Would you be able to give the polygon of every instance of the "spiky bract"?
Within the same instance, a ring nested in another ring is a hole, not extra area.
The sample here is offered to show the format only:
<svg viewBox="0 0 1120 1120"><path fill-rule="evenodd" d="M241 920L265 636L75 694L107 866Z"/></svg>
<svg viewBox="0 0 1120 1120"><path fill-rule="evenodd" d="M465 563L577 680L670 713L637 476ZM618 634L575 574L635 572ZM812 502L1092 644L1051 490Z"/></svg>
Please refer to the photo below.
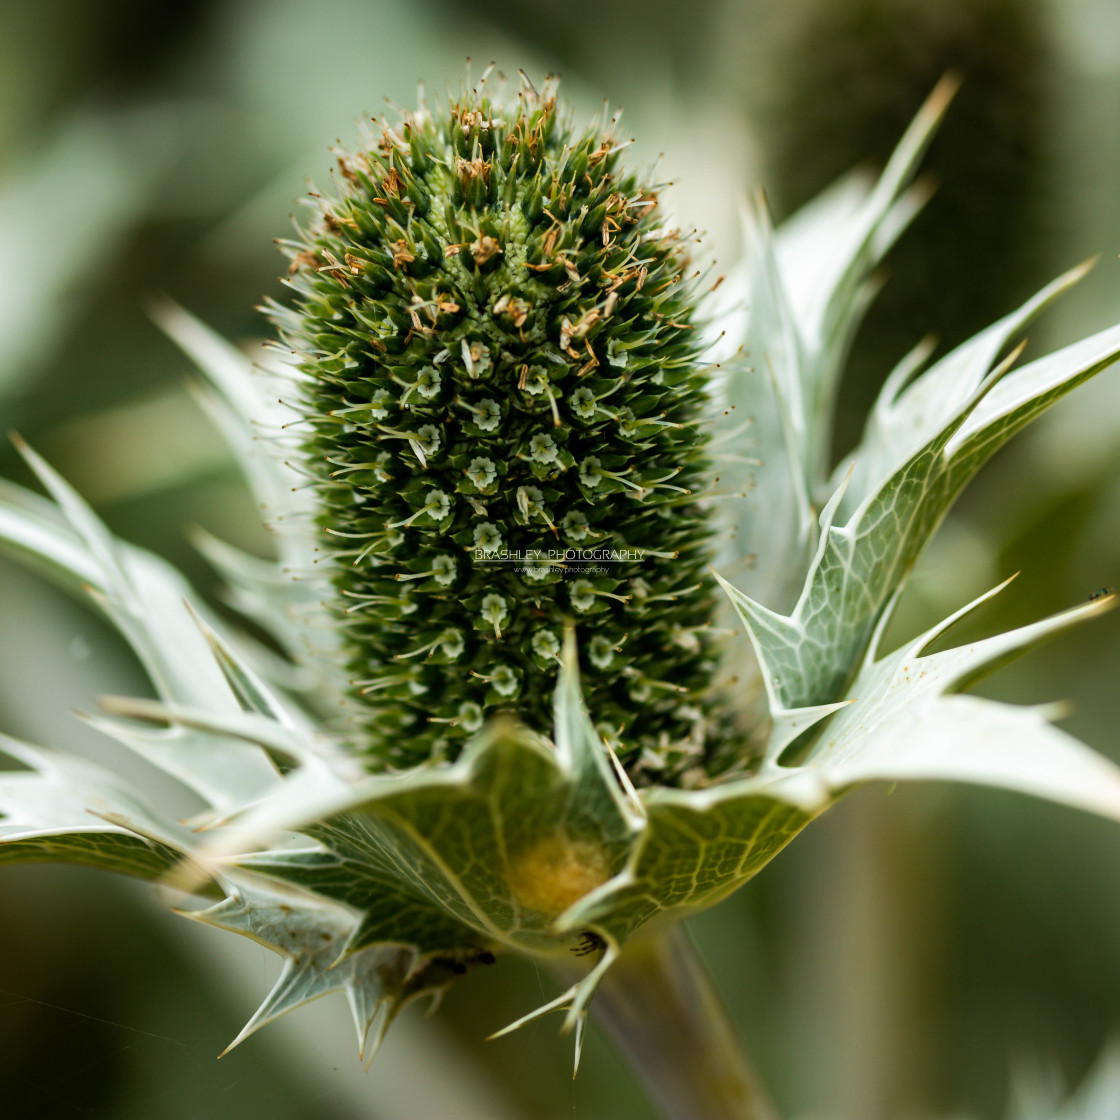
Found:
<svg viewBox="0 0 1120 1120"><path fill-rule="evenodd" d="M492 712L510 709L535 730L547 731L563 627L575 620L587 671L589 709L634 775L671 781L703 758L705 697L714 663L706 632L714 599L702 568L708 558L709 524L695 494L707 469L699 424L706 397L694 335L687 258L677 235L662 228L655 191L621 168L612 121L578 132L558 114L552 82L539 93L526 83L515 99L490 98L484 84L439 113L407 113L356 152L340 154L337 197L314 196L318 216L291 251L296 310L272 309L301 362L306 456L322 498L321 534L340 613L346 612L347 658L364 711L364 742L374 764L400 767L454 755ZM609 550L590 564L568 550Z"/></svg>

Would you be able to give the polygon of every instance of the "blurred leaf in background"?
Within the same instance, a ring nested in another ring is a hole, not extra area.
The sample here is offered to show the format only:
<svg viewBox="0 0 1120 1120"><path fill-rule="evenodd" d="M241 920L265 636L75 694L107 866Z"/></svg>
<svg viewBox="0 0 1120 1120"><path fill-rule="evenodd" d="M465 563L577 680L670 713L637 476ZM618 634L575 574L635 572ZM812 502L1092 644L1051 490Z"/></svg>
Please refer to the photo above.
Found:
<svg viewBox="0 0 1120 1120"><path fill-rule="evenodd" d="M1050 105L1055 81L1054 52L1042 0L794 0L778 5L745 1L737 7L752 16L727 43L740 63L734 72L760 132L766 167L765 182L780 216L793 212L857 165L883 163L908 122L908 114L945 73L954 72L964 80L961 91L922 169L936 193L887 261L888 281L865 322L850 363L838 421L840 453L854 443L867 410L887 371L925 334L932 331L951 349L1019 304L1071 261L1053 262L1049 220L1055 201L1046 195L1047 161L1052 154Z"/></svg>

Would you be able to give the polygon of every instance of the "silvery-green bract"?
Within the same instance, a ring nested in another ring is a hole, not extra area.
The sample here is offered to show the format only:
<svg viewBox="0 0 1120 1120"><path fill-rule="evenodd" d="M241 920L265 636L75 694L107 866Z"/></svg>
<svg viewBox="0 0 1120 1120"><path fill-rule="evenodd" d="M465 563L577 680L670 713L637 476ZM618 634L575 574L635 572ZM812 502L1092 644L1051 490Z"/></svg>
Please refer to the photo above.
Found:
<svg viewBox="0 0 1120 1120"><path fill-rule="evenodd" d="M774 235L761 204L751 206L743 280L748 311L708 309L735 343L711 390L727 419L712 438L723 497L710 512L663 484L701 491L707 453L699 438L705 379L685 327L694 320L676 246L645 211L648 191L595 136L560 129L546 93L525 86L516 98L470 93L441 113L409 118L348 162L338 200L324 202L295 271L300 310L281 318L299 354L259 370L179 309L165 309L162 322L209 378L211 405L275 534L276 558L267 562L205 540L239 607L286 657L219 621L166 563L111 536L71 487L29 449L24 452L50 497L3 485L0 536L8 548L95 602L133 646L159 699L106 699L88 722L191 788L207 807L186 823L170 819L111 773L64 753L5 739L2 748L19 767L0 774L0 862L66 860L171 883L211 904L188 916L266 943L286 959L282 976L243 1032L330 990L345 992L361 1040L378 1037L403 1004L508 951L571 959L572 948L595 949L587 976L552 1001L578 1029L598 983L642 925L707 908L743 884L844 792L868 780L951 779L1007 786L1120 819L1120 770L1050 724L1046 709L1014 707L959 694L985 670L1109 606L1104 597L1024 628L955 648L929 649L969 607L897 650L882 637L907 573L959 492L990 455L1049 404L1118 358L1120 326L1021 366L1014 348L1029 320L1081 274L1077 269L935 364L918 350L888 376L856 452L837 466L828 461L832 411L847 345L869 300L869 274L920 204L909 180L949 95L937 90L875 185L848 179ZM574 513L615 543L667 553L610 577L605 610L582 609L577 573L489 577L474 557L474 531L489 525L503 544L545 539ZM643 680L706 692L712 649L676 634L702 624L712 583L686 601L661 592L690 585L709 546L751 644L724 654L728 683L708 696L701 755L679 750L690 720ZM367 693L354 680L386 681L399 672L407 688ZM598 270L647 270L611 291ZM620 210L603 195L607 175L635 207Z"/></svg>

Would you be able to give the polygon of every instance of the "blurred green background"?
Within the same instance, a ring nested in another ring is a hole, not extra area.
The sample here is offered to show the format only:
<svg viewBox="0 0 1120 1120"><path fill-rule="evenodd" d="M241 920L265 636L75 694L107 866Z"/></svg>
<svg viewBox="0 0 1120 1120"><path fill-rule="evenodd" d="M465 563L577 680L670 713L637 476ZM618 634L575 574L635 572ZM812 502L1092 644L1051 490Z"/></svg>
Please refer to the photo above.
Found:
<svg viewBox="0 0 1120 1120"><path fill-rule="evenodd" d="M174 560L208 596L217 588L184 535L197 524L251 550L267 548L249 498L188 390L188 364L146 317L151 299L168 294L235 341L264 334L256 303L282 291L273 237L283 236L307 179L326 180L333 139L351 140L357 115L414 102L421 77L431 99L463 81L465 57L538 77L556 69L579 113L621 103L637 156L677 183L665 198L680 224L705 230L705 252L729 268L738 256L737 205L745 192L763 184L779 219L856 163L882 161L936 78L954 68L966 82L927 163L939 190L888 263L888 285L858 338L836 428L837 455L850 446L885 372L927 331L954 345L1067 266L1100 252L1098 269L1032 336L1031 347L1052 346L1120 319L1120 6L1113 0L689 0L201 0L160 5L133 0L6 0L0 7L0 415L67 474L117 532ZM1002 1116L1011 1069L1036 1062L1045 1075L1078 1081L1120 1018L1120 829L1011 794L933 787L859 792L802 837L750 886L692 928L775 1095L789 1116L853 1119ZM134 885L60 867L0 870L0 1114L36 1118L308 1120L637 1120L653 1115L604 1038L592 1035L577 1082L569 1079L570 1046L547 1020L498 1043L481 1040L555 986L526 962L509 961L456 987L432 1021L408 1011L368 1075L358 1067L342 1008L324 1000L215 1061L277 969L269 953L172 918ZM1072 604L1120 577L1120 375L1115 370L1078 393L995 461L966 495L916 573L895 631L901 638L1018 569L1024 575L976 625L994 629ZM95 615L6 563L0 567L0 728L126 764L71 718L102 692L144 691L137 667ZM1120 760L1120 620L1112 618L1060 641L982 686L990 695L1025 702L1071 697L1070 730ZM15 455L3 448L0 475L27 481Z"/></svg>

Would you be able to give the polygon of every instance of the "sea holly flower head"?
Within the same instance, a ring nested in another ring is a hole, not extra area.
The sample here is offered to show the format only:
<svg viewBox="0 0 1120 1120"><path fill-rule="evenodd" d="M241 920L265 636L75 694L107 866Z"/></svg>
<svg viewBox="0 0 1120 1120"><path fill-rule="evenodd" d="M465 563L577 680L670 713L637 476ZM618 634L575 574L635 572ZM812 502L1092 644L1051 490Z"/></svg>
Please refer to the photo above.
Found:
<svg viewBox="0 0 1120 1120"><path fill-rule="evenodd" d="M275 306L272 313L297 360L305 467L315 476L332 590L368 605L348 610L341 646L353 677L361 727L352 740L376 770L456 757L469 735L455 716L468 700L489 715L508 709L533 730L548 732L559 662L533 657L532 635L543 623L558 634L584 595L557 593L567 541L556 523L571 515L607 549L626 540L650 550L640 559L623 559L594 587L598 629L627 642L626 655L587 684L589 704L630 730L624 762L645 750L659 754L669 775L691 765L704 729L716 657L708 637L671 659L674 678L694 703L685 711L673 696L658 696L639 711L620 710L632 679L659 679L667 667L663 651L673 626L704 628L716 603L714 585L700 576L711 557L708 513L699 502L708 467L698 429L708 401L692 318L695 294L682 241L661 220L655 189L624 168L615 121L605 119L581 131L558 109L552 80L539 92L526 82L516 95L491 96L489 81L439 115L422 108L371 133L359 151L338 153L337 193L318 196L303 238L287 245L295 307ZM428 569L449 552L463 556L452 582L415 582L408 590L416 611L389 621L381 600L398 592L403 571ZM448 625L469 637L461 658L417 662L422 691L394 685L402 660L431 647ZM636 625L626 584L639 575L665 597L666 609ZM570 406L580 393L610 400L593 417ZM609 361L614 342L626 346L624 367Z"/></svg>
<svg viewBox="0 0 1120 1120"><path fill-rule="evenodd" d="M554 84L501 92L485 82L438 111L422 109L374 129L356 152L339 152L336 192L311 196L312 219L290 250L293 305L270 305L283 337L281 355L257 369L180 310L166 307L160 319L209 378L212 408L276 533L275 564L203 540L241 609L286 657L221 623L165 563L112 537L71 487L29 449L24 452L51 499L5 485L0 504L0 540L96 602L134 646L159 699L108 699L88 722L187 785L208 807L187 823L170 820L116 777L88 763L11 739L2 748L20 768L0 774L0 861L68 860L171 883L211 903L188 916L266 943L285 958L284 974L239 1038L286 1010L332 990L346 993L360 1040L377 1040L400 1007L509 951L590 964L585 976L536 1013L562 1007L578 1038L591 997L640 929L712 906L750 878L843 793L862 782L944 778L1009 786L1120 819L1120 771L1048 723L1047 714L958 694L985 669L1108 607L1107 596L1005 635L930 653L950 625L989 596L893 651L882 639L907 573L963 486L997 448L1060 396L1118 358L1120 327L1021 366L1014 345L1026 323L1081 274L1075 270L937 363L918 350L889 375L858 449L834 470L829 458L832 410L845 350L867 301L870 272L922 202L909 181L950 94L937 89L874 187L849 181L774 235L761 202L750 207L747 253L727 306L706 313L735 343L719 370L702 353L698 292L680 239L662 225L656 187L625 168L615 121L577 130L558 107ZM721 600L745 627L750 646L716 640Z"/></svg>

